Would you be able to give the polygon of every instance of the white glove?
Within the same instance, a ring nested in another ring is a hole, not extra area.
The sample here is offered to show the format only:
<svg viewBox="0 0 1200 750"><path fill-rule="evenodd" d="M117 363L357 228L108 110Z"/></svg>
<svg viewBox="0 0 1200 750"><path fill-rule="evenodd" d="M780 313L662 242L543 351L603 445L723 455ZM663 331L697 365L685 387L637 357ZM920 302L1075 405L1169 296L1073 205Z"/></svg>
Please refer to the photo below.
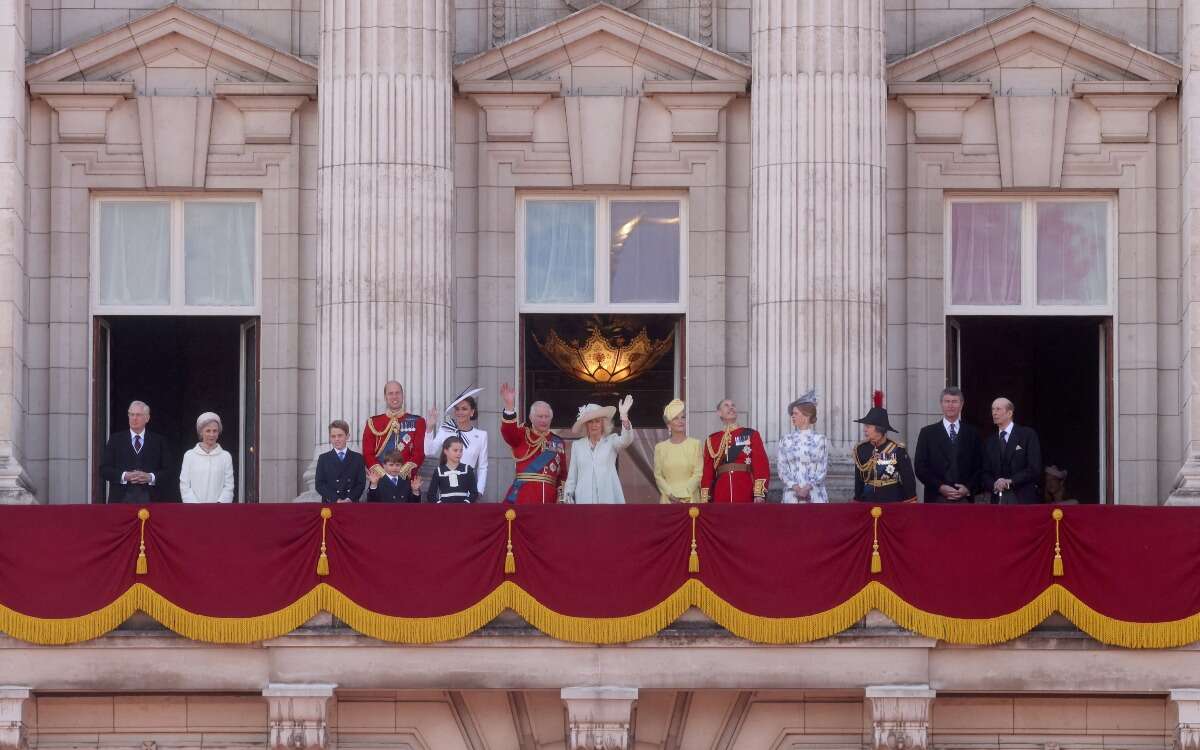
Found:
<svg viewBox="0 0 1200 750"><path fill-rule="evenodd" d="M632 395L628 395L619 402L618 406L620 417L622 422L628 421L628 415L633 403Z"/></svg>

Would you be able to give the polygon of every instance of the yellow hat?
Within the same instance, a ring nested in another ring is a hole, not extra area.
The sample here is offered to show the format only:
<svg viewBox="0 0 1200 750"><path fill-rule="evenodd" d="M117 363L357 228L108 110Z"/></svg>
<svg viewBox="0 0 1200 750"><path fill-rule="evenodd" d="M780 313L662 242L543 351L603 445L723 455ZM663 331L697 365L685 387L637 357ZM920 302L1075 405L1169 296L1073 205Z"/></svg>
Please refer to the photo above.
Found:
<svg viewBox="0 0 1200 750"><path fill-rule="evenodd" d="M674 399L665 406L663 413L664 422L669 422L681 414L685 411L685 404L682 400Z"/></svg>

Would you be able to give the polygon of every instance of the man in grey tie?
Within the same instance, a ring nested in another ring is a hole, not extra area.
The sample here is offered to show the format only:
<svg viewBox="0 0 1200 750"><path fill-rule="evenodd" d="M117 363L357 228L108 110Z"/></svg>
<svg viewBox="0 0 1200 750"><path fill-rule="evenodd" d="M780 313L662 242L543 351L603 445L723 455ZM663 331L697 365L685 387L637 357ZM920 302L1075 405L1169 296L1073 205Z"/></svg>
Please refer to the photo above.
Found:
<svg viewBox="0 0 1200 750"><path fill-rule="evenodd" d="M1014 405L1008 398L1000 397L993 402L991 412L996 431L988 440L985 448L982 481L985 488L992 492L992 504L1032 504L1040 502L1038 488L1042 472L1042 460L1038 436L1033 429L1017 424L1013 421Z"/></svg>
<svg viewBox="0 0 1200 750"><path fill-rule="evenodd" d="M977 431L962 419L962 412L965 401L964 393L958 387L947 387L942 391L940 401L943 419L924 427L919 432L914 459L914 470L924 489L924 503L970 503L979 488L979 479L982 463L982 442Z"/></svg>

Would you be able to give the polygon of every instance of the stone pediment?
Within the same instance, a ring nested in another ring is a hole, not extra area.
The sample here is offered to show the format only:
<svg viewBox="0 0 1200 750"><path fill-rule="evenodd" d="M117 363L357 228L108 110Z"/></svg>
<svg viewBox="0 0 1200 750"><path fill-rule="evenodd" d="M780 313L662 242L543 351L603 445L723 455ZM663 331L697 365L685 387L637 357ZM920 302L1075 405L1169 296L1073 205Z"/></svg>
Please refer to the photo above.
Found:
<svg viewBox="0 0 1200 750"><path fill-rule="evenodd" d="M994 93L1018 95L1069 95L1077 81L1180 81L1181 69L1176 63L1135 46L1117 37L1084 25L1069 17L1036 4L1030 4L891 64L889 68L889 83L894 87L899 84L987 82Z"/></svg>
<svg viewBox="0 0 1200 750"><path fill-rule="evenodd" d="M26 69L27 80L32 88L59 87L72 83L128 82L140 95L210 95L223 84L263 84L316 86L317 68L298 58L275 49L174 4L170 4L116 29L104 33L32 63Z"/></svg>
<svg viewBox="0 0 1200 750"><path fill-rule="evenodd" d="M459 64L455 70L455 80L463 91L497 88L507 82L538 81L542 89L553 88L550 82L558 82L560 95L630 95L645 91L644 84L672 82L673 87L685 84L712 91L744 92L751 78L751 68L740 61L608 4L598 3Z"/></svg>

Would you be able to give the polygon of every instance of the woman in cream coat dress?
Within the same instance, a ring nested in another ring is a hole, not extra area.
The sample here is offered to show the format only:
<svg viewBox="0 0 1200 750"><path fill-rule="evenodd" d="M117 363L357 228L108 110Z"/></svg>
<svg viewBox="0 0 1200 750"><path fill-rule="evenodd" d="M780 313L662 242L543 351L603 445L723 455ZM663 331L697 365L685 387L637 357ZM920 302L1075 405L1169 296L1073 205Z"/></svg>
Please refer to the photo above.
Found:
<svg viewBox="0 0 1200 750"><path fill-rule="evenodd" d="M633 442L634 433L627 414L633 402L630 395L620 402L622 432L618 435L611 433L614 407L603 407L593 404L587 404L580 408L573 432L581 437L572 444L568 475L564 488L564 501L569 503L590 504L625 503L616 467L617 451L627 449Z"/></svg>
<svg viewBox="0 0 1200 750"><path fill-rule="evenodd" d="M231 503L234 499L234 477L232 456L217 443L222 427L219 416L211 412L206 412L197 419L196 428L201 441L184 455L179 479L181 498L184 503Z"/></svg>

